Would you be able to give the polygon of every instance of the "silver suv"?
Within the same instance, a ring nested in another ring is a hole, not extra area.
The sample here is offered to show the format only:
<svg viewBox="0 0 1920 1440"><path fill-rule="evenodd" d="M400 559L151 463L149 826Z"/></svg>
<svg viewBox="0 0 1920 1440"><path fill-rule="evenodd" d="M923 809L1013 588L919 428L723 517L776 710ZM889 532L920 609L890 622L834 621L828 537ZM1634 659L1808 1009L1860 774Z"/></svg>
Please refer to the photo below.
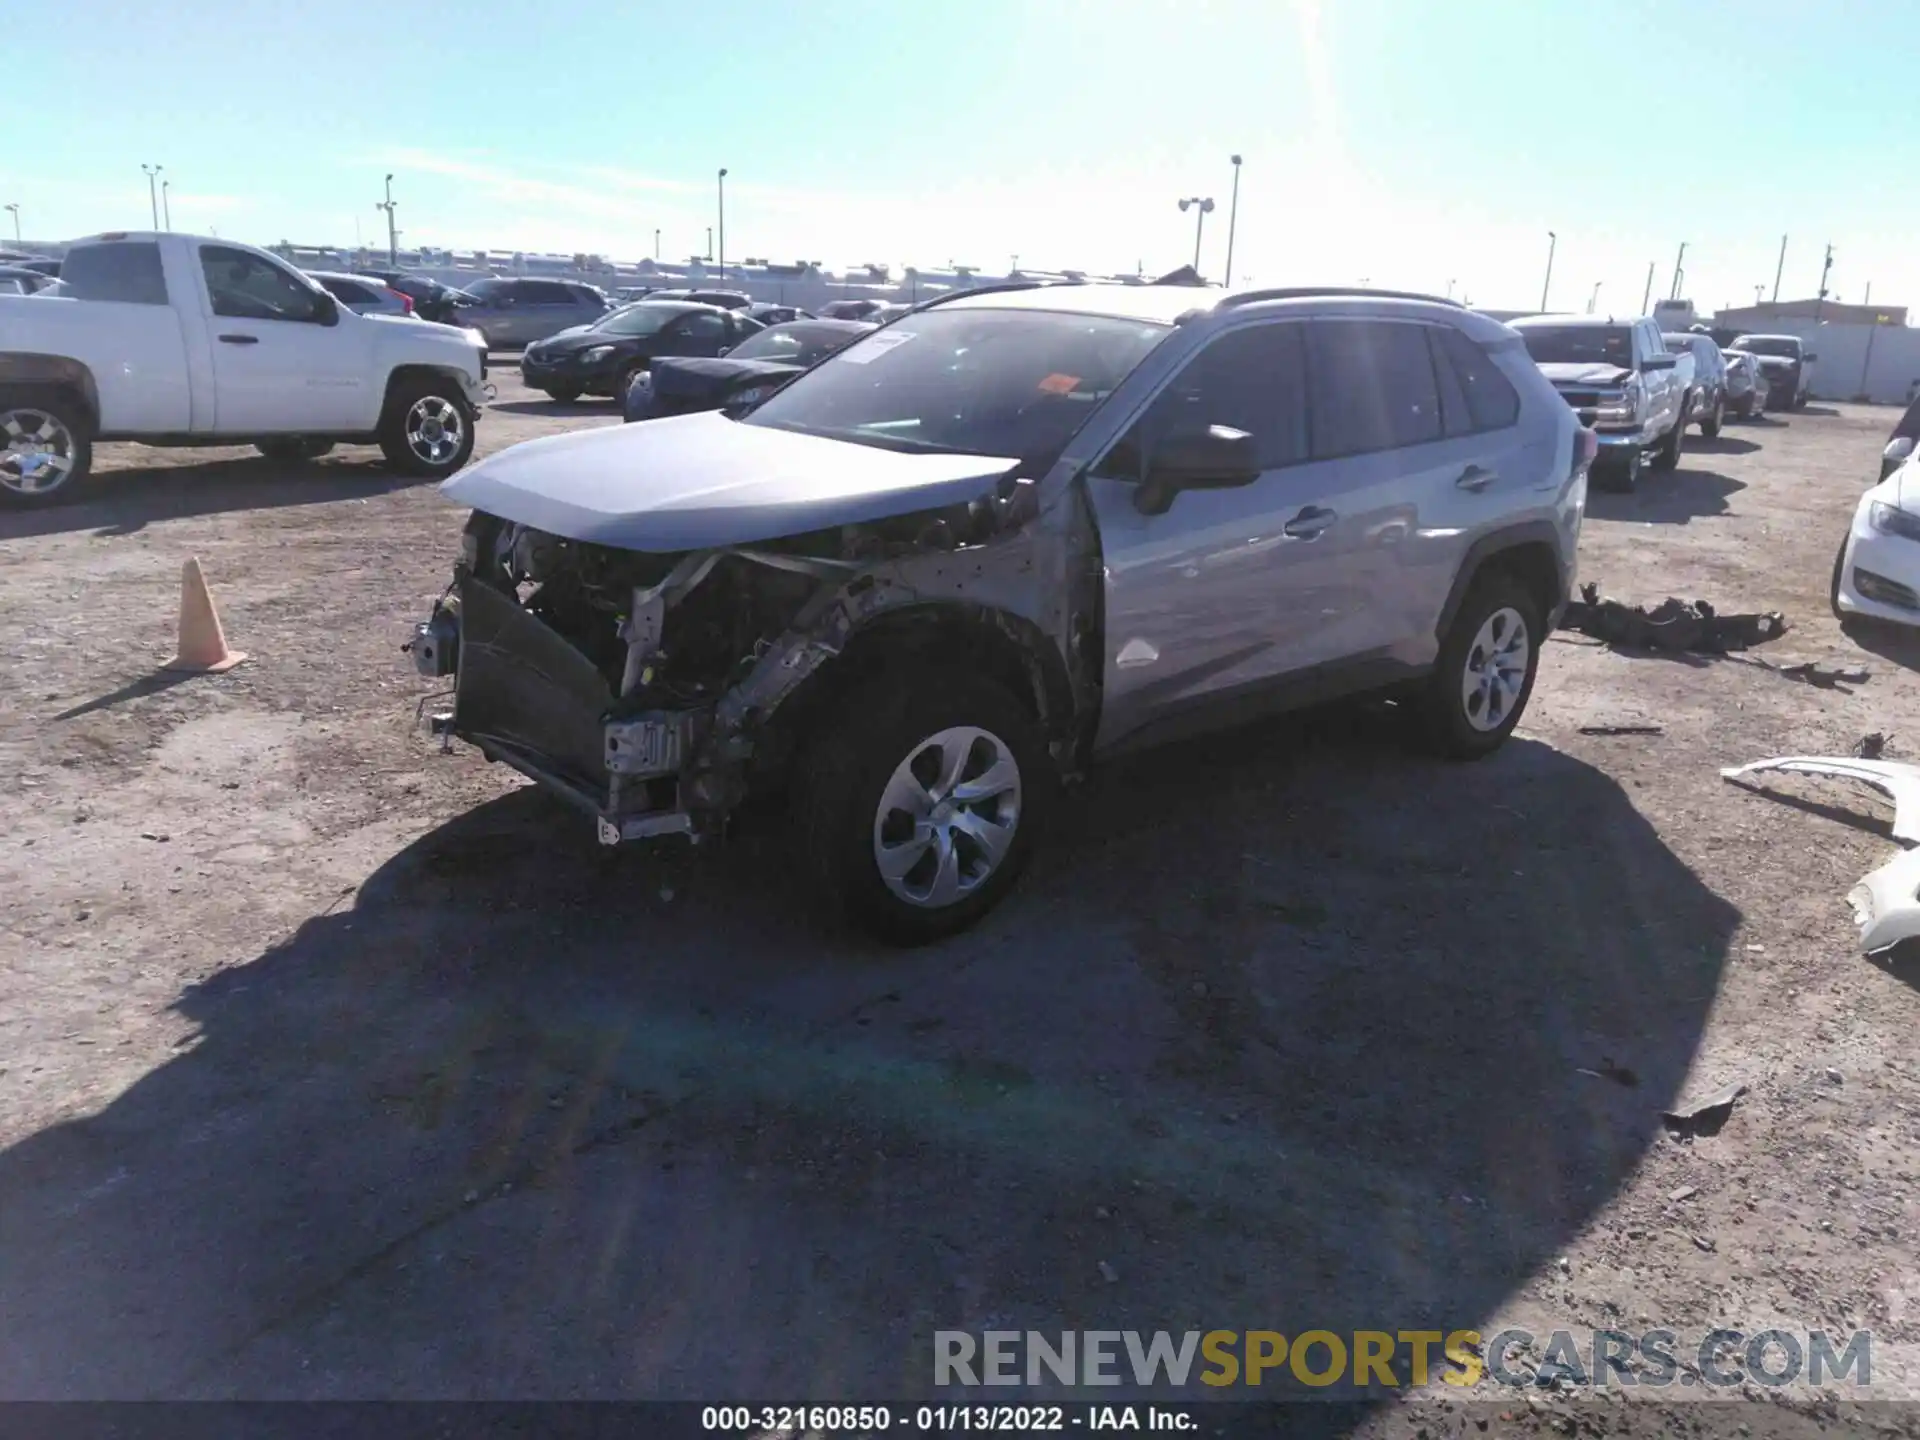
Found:
<svg viewBox="0 0 1920 1440"><path fill-rule="evenodd" d="M604 294L595 287L581 283L519 278L492 277L476 281L454 296L453 324L480 332L491 349L517 348L547 339L567 329L592 323L612 308Z"/></svg>
<svg viewBox="0 0 1920 1440"><path fill-rule="evenodd" d="M1545 638L1569 592L1594 443L1507 327L1444 301L1379 292L1050 285L975 291L933 301L824 360L757 405L526 441L471 466L443 488L473 510L450 590L412 644L423 674L456 677L452 708L434 723L533 778L596 819L602 841L717 833L750 793L784 785L815 888L838 911L891 940L920 942L967 926L1008 892L1044 826L1058 780L1109 754L1351 692L1389 690L1438 753L1474 759L1500 746L1525 709Z"/></svg>

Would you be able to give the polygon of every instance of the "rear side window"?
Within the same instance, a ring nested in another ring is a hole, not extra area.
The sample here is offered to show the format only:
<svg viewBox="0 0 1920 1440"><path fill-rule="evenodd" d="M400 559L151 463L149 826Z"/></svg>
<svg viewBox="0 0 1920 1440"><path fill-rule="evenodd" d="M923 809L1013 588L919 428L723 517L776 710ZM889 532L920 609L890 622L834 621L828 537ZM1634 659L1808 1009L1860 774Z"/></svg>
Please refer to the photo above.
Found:
<svg viewBox="0 0 1920 1440"><path fill-rule="evenodd" d="M1325 320L1308 326L1313 375L1311 409L1314 459L1328 459L1428 443L1442 438L1438 388L1424 326L1403 323Z"/></svg>
<svg viewBox="0 0 1920 1440"><path fill-rule="evenodd" d="M1164 436L1220 425L1247 432L1257 440L1263 470L1301 463L1307 459L1307 397L1304 326L1298 322L1264 324L1231 330L1207 345L1156 399L1136 432L1138 452L1147 455Z"/></svg>
<svg viewBox="0 0 1920 1440"><path fill-rule="evenodd" d="M81 300L166 305L168 300L158 243L147 241L127 241L81 246L69 251L64 260L61 278L66 281L65 296Z"/></svg>
<svg viewBox="0 0 1920 1440"><path fill-rule="evenodd" d="M1487 353L1479 345L1448 324L1429 328L1436 374L1440 387L1442 417L1445 433L1450 437L1501 429L1518 423L1520 400L1516 390Z"/></svg>
<svg viewBox="0 0 1920 1440"><path fill-rule="evenodd" d="M552 282L523 282L518 288L518 297L522 304L576 304L574 294L564 285Z"/></svg>
<svg viewBox="0 0 1920 1440"><path fill-rule="evenodd" d="M342 302L350 304L367 303L375 298L372 292L366 287L355 282L325 278L320 278L319 283Z"/></svg>

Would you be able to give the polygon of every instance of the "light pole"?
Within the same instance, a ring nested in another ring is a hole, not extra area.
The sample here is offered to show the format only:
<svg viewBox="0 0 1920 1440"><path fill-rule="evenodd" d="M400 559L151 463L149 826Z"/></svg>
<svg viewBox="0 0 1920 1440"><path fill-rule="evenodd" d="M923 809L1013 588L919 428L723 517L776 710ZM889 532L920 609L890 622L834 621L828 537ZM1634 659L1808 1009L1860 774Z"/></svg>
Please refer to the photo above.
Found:
<svg viewBox="0 0 1920 1440"><path fill-rule="evenodd" d="M1201 249L1205 215L1215 208L1215 201L1209 197L1192 197L1179 200L1178 207L1183 213L1190 208L1196 209L1196 239L1193 265L1196 275L1200 274Z"/></svg>
<svg viewBox="0 0 1920 1440"><path fill-rule="evenodd" d="M170 180L163 180L161 187L162 213L164 227L169 233L171 229L170 208Z"/></svg>
<svg viewBox="0 0 1920 1440"><path fill-rule="evenodd" d="M13 227L15 231L16 243L21 243L20 212L20 207L18 203L9 203L4 208L13 216Z"/></svg>
<svg viewBox="0 0 1920 1440"><path fill-rule="evenodd" d="M714 258L713 241L713 227L706 227L706 245L703 257L704 260L710 261Z"/></svg>
<svg viewBox="0 0 1920 1440"><path fill-rule="evenodd" d="M1771 296L1772 302L1777 304L1779 300L1779 294L1784 265L1784 261L1789 235L1783 234L1776 270L1776 275Z"/></svg>
<svg viewBox="0 0 1920 1440"><path fill-rule="evenodd" d="M718 273L721 280L725 278L724 182L728 174L727 168L721 166L717 173L718 201Z"/></svg>
<svg viewBox="0 0 1920 1440"><path fill-rule="evenodd" d="M1827 244L1819 289L1817 294L1814 318L1816 324L1820 322L1826 298L1828 294L1828 280L1833 262L1833 246Z"/></svg>
<svg viewBox="0 0 1920 1440"><path fill-rule="evenodd" d="M1594 313L1597 305L1597 299L1603 282L1597 281L1595 285L1585 312L1590 315Z"/></svg>
<svg viewBox="0 0 1920 1440"><path fill-rule="evenodd" d="M1018 255L1015 253L1010 255L1010 265L1009 276L1017 275L1019 272Z"/></svg>
<svg viewBox="0 0 1920 1440"><path fill-rule="evenodd" d="M661 243L661 230L657 227L654 232L653 258L657 263L660 257Z"/></svg>
<svg viewBox="0 0 1920 1440"><path fill-rule="evenodd" d="M1676 258L1672 284L1669 299L1680 299L1680 291L1684 276L1683 262L1688 242L1681 242Z"/></svg>
<svg viewBox="0 0 1920 1440"><path fill-rule="evenodd" d="M376 208L385 211L389 233L389 264L397 267L397 231L395 217L396 202L392 198L391 184L394 177L391 172L385 175L385 198L383 202L378 202Z"/></svg>
<svg viewBox="0 0 1920 1440"><path fill-rule="evenodd" d="M1237 226L1237 200L1242 158L1241 154L1232 154L1230 158L1233 168L1233 180L1229 216L1229 234L1226 258L1225 283L1228 288L1232 288L1234 282L1233 259Z"/></svg>
<svg viewBox="0 0 1920 1440"><path fill-rule="evenodd" d="M1639 314L1646 315L1649 311L1651 296L1651 289L1658 261L1650 261L1647 279L1643 294L1643 300Z"/></svg>
<svg viewBox="0 0 1920 1440"><path fill-rule="evenodd" d="M1549 252L1547 260L1540 307L1543 313L1547 312L1548 306L1548 297L1555 254L1557 247L1557 233L1549 230Z"/></svg>
<svg viewBox="0 0 1920 1440"><path fill-rule="evenodd" d="M151 165L143 164L141 168L149 180L151 210L153 227L157 232L160 228L158 196L155 182L164 167L160 165Z"/></svg>

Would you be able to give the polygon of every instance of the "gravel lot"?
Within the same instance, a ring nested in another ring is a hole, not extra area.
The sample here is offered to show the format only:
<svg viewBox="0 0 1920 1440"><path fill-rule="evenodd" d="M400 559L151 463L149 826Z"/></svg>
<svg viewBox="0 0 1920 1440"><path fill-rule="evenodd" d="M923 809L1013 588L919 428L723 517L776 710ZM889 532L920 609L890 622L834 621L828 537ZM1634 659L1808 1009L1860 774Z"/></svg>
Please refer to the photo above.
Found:
<svg viewBox="0 0 1920 1440"><path fill-rule="evenodd" d="M1865 662L1864 685L1822 690L1741 661L1630 656L1558 636L1518 739L1486 764L1443 767L1404 752L1380 711L1345 709L1126 762L1072 797L1058 842L1010 903L967 937L907 956L858 947L805 918L780 829L764 826L697 862L601 852L587 824L464 749L442 757L413 719L424 685L398 648L446 580L463 515L352 449L300 470L234 452L103 447L95 501L0 521L0 759L5 952L0 994L0 1396L908 1398L929 1393L934 1329L1678 1328L1872 1328L1877 1391L1920 1389L1915 966L1860 957L1843 894L1890 853L1888 806L1847 786L1786 779L1773 799L1726 786L1717 767L1781 753L1847 753L1866 731L1892 732L1892 757L1920 755L1918 646L1840 633L1825 599L1834 552L1892 413L1819 406L1691 443L1680 471L1591 504L1582 576L1631 601L1677 594L1790 617L1766 658ZM180 563L200 556L244 666L220 678L155 677L172 644ZM480 450L616 417L608 403L555 406L518 388L508 369ZM1750 1086L1718 1134L1672 1139L1660 1111L1732 1080ZM1353 1421L1365 1433L1411 1433L1391 1403ZM1597 737L1581 726L1640 723L1663 734Z"/></svg>

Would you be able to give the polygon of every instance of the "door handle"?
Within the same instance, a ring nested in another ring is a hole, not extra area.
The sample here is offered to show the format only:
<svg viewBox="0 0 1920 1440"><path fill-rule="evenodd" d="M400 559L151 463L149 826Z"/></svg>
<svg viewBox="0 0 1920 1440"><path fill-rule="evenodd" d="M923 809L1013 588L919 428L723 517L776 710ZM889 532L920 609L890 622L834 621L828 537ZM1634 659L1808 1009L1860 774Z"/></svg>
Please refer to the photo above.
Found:
<svg viewBox="0 0 1920 1440"><path fill-rule="evenodd" d="M1308 506L1283 525L1283 534L1291 538L1311 539L1316 537L1332 525L1337 517L1332 510L1320 507Z"/></svg>
<svg viewBox="0 0 1920 1440"><path fill-rule="evenodd" d="M1455 483L1458 488L1476 493L1483 490L1497 478L1497 472L1481 467L1476 464L1469 464L1457 478Z"/></svg>
<svg viewBox="0 0 1920 1440"><path fill-rule="evenodd" d="M253 335L233 333L221 334L217 337L221 343L241 345L249 345L258 343L258 337Z"/></svg>

